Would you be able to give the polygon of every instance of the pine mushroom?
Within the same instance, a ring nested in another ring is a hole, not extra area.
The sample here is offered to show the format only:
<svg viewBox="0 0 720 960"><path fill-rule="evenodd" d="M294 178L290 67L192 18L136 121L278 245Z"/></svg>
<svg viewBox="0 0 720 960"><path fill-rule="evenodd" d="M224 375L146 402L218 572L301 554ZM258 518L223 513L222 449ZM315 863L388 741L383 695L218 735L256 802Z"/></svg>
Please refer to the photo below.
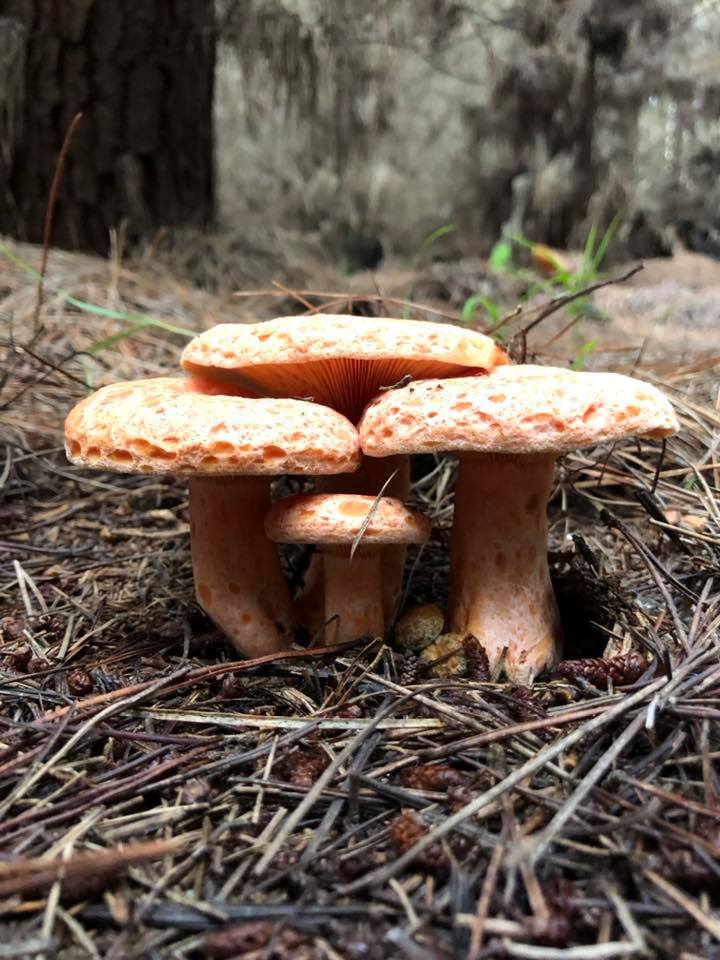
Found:
<svg viewBox="0 0 720 960"><path fill-rule="evenodd" d="M364 636L384 636L386 627L382 595L381 550L388 544L422 544L430 537L431 523L423 513L406 508L399 500L384 497L376 500L370 496L338 494L310 494L289 497L275 503L267 514L265 528L268 538L281 543L308 543L318 545L323 557L324 604L327 642L339 642ZM351 557L351 546L360 533L366 518L371 515L356 552Z"/></svg>
<svg viewBox="0 0 720 960"><path fill-rule="evenodd" d="M671 404L661 392L647 383L613 373L572 372L566 369L522 365L501 367L485 377L422 381L376 399L367 409L358 427L364 454L379 457L420 452L455 452L459 457L451 548L449 630L464 635L471 632L483 643L493 668L506 651L505 671L512 680L525 683L557 661L561 640L559 617L548 570L546 504L550 495L556 457L574 449L633 436L665 438L679 429Z"/></svg>
<svg viewBox="0 0 720 960"><path fill-rule="evenodd" d="M409 377L413 380L483 373L508 360L495 341L479 332L444 323L386 318L320 314L305 316L291 316L250 324L219 324L193 339L184 350L182 364L187 371L230 387L247 389L264 396L307 397L341 412L355 424L369 401L381 391ZM383 493L405 501L409 494L409 461L405 456L364 460L350 484L327 478L316 486L324 492L342 492L377 495L392 476ZM386 619L393 619L399 601L406 548L394 545L383 551L383 592ZM319 563L314 557L306 576L306 590L299 603L313 628L321 604Z"/></svg>
<svg viewBox="0 0 720 960"><path fill-rule="evenodd" d="M133 473L181 474L189 476L193 573L198 601L241 654L252 657L290 646L295 617L276 549L264 536L263 519L270 505L270 481L275 474L324 474L354 471L360 460L357 432L345 417L320 405L286 399L257 399L204 393L205 386L183 378L160 378L107 385L78 404L70 413L65 424L67 455L72 462L93 468Z"/></svg>

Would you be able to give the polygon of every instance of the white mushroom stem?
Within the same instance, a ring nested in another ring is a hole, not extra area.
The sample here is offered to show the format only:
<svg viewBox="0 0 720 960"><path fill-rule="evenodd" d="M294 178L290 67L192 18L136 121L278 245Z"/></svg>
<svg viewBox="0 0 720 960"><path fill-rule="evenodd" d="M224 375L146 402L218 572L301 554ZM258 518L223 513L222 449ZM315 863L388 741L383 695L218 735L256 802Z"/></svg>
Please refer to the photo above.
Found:
<svg viewBox="0 0 720 960"><path fill-rule="evenodd" d="M194 476L190 480L191 547L196 596L199 602L214 622L227 636L236 650L247 657L255 657L289 648L292 642L294 622L291 603L276 548L265 536L263 521L270 504L270 484L266 477L204 477Z"/></svg>
<svg viewBox="0 0 720 960"><path fill-rule="evenodd" d="M514 682L529 683L545 668L552 667L559 657L561 642L560 620L550 578L547 560L547 529L546 508L553 482L555 455L466 454L461 456L455 495L455 508L450 553L451 577L449 607L450 631L462 634L472 633L483 643L492 667L497 665L505 651L505 672Z"/></svg>
<svg viewBox="0 0 720 960"><path fill-rule="evenodd" d="M383 548L375 545L360 547L350 560L350 546L326 546L322 548L325 594L325 641L329 644L353 640L366 635L376 637L384 636L385 625L382 596L382 562Z"/></svg>

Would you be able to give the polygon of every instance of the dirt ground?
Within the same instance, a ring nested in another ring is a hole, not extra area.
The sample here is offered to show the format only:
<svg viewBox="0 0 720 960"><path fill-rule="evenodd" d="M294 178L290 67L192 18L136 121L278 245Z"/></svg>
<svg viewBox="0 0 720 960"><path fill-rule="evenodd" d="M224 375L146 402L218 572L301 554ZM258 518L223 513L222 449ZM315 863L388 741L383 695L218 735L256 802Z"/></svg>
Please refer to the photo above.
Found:
<svg viewBox="0 0 720 960"><path fill-rule="evenodd" d="M341 277L300 278L304 293L269 284L272 295L209 294L188 287L159 259L131 265L52 251L39 307L36 274L40 250L7 243L0 297L0 957L79 958L324 958L328 960L654 957L685 960L720 958L719 648L720 602L720 264L689 253L649 264L626 284L594 293L595 311L578 319L559 312L537 326L524 347L536 362L567 365L590 340L586 366L632 372L667 391L683 428L663 449L657 441L625 442L563 458L550 507L552 571L564 621L567 658L640 654L648 668L629 685L578 673L543 678L530 690L465 674L439 680L423 674L413 657L370 637L330 654L304 649L260 663L238 660L192 600L186 488L181 479L103 474L69 466L62 447L62 420L73 403L99 384L172 372L187 335L220 320L298 312L320 303L326 312L368 311L457 321L466 297L486 289L511 312L518 291L477 262ZM409 562L409 602L445 602L453 464L418 461L412 499L434 518L433 541ZM532 321L540 306L533 300L506 328L508 337Z"/></svg>

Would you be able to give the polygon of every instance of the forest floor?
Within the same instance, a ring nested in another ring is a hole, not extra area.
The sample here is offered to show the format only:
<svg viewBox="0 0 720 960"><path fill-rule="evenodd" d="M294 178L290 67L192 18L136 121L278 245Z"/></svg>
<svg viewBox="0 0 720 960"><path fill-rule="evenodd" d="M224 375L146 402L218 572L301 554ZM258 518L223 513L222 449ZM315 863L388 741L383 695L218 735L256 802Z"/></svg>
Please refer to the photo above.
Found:
<svg viewBox="0 0 720 960"><path fill-rule="evenodd" d="M717 341L720 264L687 255L649 265L626 285L599 290L582 318L556 313L533 330L525 349L538 362L629 371L663 388L675 404L683 430L666 444L628 441L563 458L550 508L552 569L564 621L567 658L641 651L650 667L634 684L618 686L548 676L530 690L470 678L430 679L394 647L369 639L331 656L307 649L263 662L237 661L192 599L186 489L181 479L103 474L70 467L61 445L63 417L89 387L175 371L185 336L147 323L150 315L191 333L217 321L304 311L310 304L457 321L467 298L481 291L511 309L518 290L495 283L477 262L322 281L318 296L273 286L269 295L206 294L189 288L155 262L132 265L51 251L41 305L32 273L42 258L37 248L7 244L0 293L0 957L105 958L278 958L343 960L656 957L678 960L720 959L720 739L718 732L720 681L720 345ZM434 540L411 564L410 602L445 602L452 465L438 461L417 468L412 499L434 517ZM533 320L534 301L504 329L510 334Z"/></svg>

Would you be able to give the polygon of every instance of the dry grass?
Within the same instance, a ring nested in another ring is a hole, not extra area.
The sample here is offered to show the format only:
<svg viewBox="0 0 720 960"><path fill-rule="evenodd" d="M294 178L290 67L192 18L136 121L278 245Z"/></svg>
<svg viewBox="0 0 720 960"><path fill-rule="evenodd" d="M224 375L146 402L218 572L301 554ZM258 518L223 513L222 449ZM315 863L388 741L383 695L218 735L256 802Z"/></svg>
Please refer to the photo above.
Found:
<svg viewBox="0 0 720 960"><path fill-rule="evenodd" d="M664 452L655 443L626 443L569 457L562 463L551 507L553 564L571 655L646 651L653 666L636 684L615 690L550 677L528 692L466 678L428 682L410 659L375 641L325 655L307 651L261 663L233 661L221 638L192 603L185 488L180 480L96 474L68 466L61 447L62 418L85 385L164 372L176 366L181 337L150 328L90 355L83 352L128 324L81 312L49 288L34 336L35 282L20 270L9 269L3 282L3 377L0 398L0 906L5 924L0 956L133 957L462 958L720 957L720 813L718 776L720 490L720 357L645 366L633 351L604 354L666 388L677 405L684 431ZM241 317L247 302L195 293L165 275L52 252L47 287L108 307L154 314L175 325L196 328L218 315ZM414 496L435 518L437 538L414 562L410 598L442 601L446 588L446 543L451 514L452 465L419 461ZM37 264L38 252L25 247L21 255Z"/></svg>

